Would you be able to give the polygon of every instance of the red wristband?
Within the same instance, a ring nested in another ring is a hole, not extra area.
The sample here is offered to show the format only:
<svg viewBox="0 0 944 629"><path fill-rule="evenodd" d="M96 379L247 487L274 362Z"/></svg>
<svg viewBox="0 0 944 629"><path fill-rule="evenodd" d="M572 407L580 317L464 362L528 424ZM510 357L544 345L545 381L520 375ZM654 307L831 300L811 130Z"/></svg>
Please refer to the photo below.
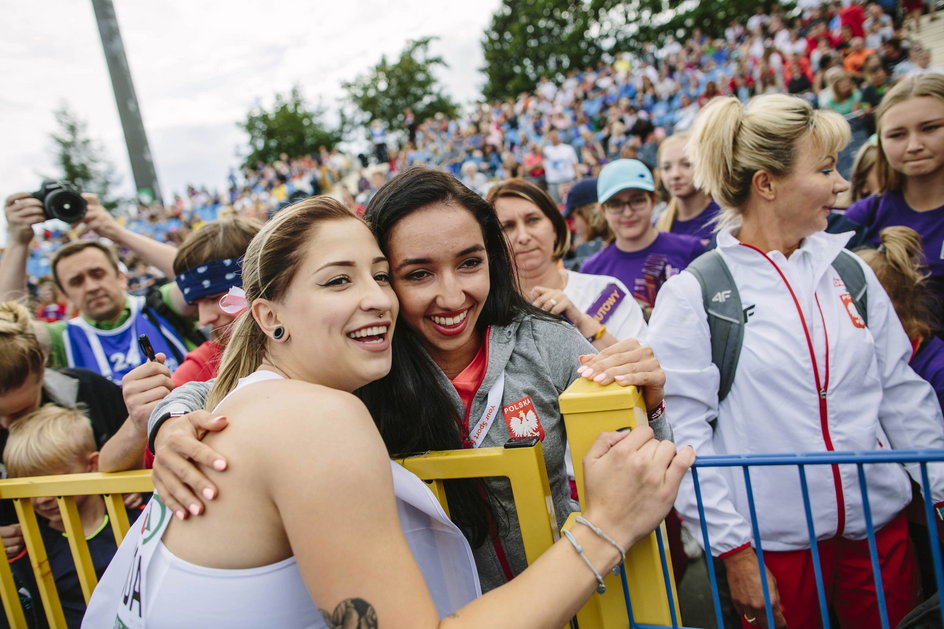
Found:
<svg viewBox="0 0 944 629"><path fill-rule="evenodd" d="M665 404L663 399L656 409L648 413L648 422L652 422L660 418L664 414L665 410Z"/></svg>

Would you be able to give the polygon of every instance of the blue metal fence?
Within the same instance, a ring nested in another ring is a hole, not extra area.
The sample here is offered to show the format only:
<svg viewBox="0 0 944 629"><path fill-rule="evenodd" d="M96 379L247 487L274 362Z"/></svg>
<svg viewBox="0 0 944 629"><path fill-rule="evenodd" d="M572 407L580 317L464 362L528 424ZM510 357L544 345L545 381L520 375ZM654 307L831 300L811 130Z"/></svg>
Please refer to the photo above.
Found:
<svg viewBox="0 0 944 629"><path fill-rule="evenodd" d="M882 451L860 452L798 453L759 455L729 455L699 456L696 460L692 472L701 523L701 532L717 625L720 629L725 626L718 588L718 583L711 557L711 544L705 519L698 469L728 467L740 467L743 472L749 506L754 545L761 575L766 575L763 550L754 502L750 468L766 466L793 466L797 468L808 532L823 628L830 629L830 617L821 569L806 473L806 466L846 464L856 465L864 512L873 576L876 588L881 626L888 629L889 625L867 485L865 481L865 466L876 464L898 464L913 463L919 466L924 510L928 531L935 580L938 592L944 593L944 574L936 526L936 516L931 498L927 464L933 462L944 462L944 450ZM669 574L664 542L659 535L659 548L666 577L666 590L670 605L674 609L672 590L668 582ZM768 627L774 627L770 596L766 579L761 579ZM623 585L630 627L644 629L655 626L635 623L623 572ZM676 628L681 626L673 611L671 627Z"/></svg>

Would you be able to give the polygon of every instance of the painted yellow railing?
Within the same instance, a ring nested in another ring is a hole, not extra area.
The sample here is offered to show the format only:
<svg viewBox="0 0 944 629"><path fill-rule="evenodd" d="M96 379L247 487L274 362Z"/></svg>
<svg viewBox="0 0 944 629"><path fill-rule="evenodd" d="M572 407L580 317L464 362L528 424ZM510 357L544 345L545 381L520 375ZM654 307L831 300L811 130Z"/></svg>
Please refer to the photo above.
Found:
<svg viewBox="0 0 944 629"><path fill-rule="evenodd" d="M110 474L93 473L0 480L0 499L13 499L27 550L49 626L53 629L65 629L66 623L36 517L30 499L56 495L84 599L88 601L98 582L75 501L76 496L99 494L103 496L116 543L120 543L130 526L123 502L123 493L151 492L153 488L149 470ZM0 596L10 626L16 629L27 626L23 610L8 561L0 561Z"/></svg>
<svg viewBox="0 0 944 629"><path fill-rule="evenodd" d="M560 407L563 414L575 470L575 478L580 498L581 508L585 508L583 468L581 461L600 432L647 424L647 417L641 393L634 387L625 387L615 384L604 386L582 378L574 382L560 397ZM668 545L664 543L668 576L666 580L656 536L660 535L666 540L664 522L659 529L630 548L625 559L626 572L635 624L672 625L671 608L674 608L676 619L680 619ZM608 574L605 580L608 589L603 595L593 594L591 599L578 614L578 621L581 627L608 629L627 626L627 611L619 576ZM666 581L671 589L671 602L666 591ZM576 514L571 516L565 528L569 528Z"/></svg>
<svg viewBox="0 0 944 629"><path fill-rule="evenodd" d="M99 494L104 498L117 544L130 528L121 495L153 490L149 470L112 474L81 474L0 480L0 498L13 500L50 628L66 627L62 609L30 498L56 495L85 600L89 599L97 581L75 502L75 496ZM489 448L438 452L398 459L402 465L427 482L448 513L442 481L459 478L508 477L513 493L527 561L531 563L559 537L541 445L524 448ZM577 487L583 496L583 474L580 462L599 432L632 426L646 421L641 398L635 389L611 385L606 388L582 379L574 383L560 398L575 466ZM655 533L628 551L626 565L634 618L638 624L671 625L670 610ZM618 576L607 575L607 593L596 595L577 615L583 629L607 629L629 625ZM8 562L0 562L0 596L11 628L27 626ZM675 588L670 573L668 581Z"/></svg>
<svg viewBox="0 0 944 629"><path fill-rule="evenodd" d="M507 477L511 485L526 557L529 564L536 560L559 536L541 444L532 447L520 448L503 448L499 447L444 451L408 457L397 461L420 478L427 481L446 512L449 513L442 480L466 478Z"/></svg>

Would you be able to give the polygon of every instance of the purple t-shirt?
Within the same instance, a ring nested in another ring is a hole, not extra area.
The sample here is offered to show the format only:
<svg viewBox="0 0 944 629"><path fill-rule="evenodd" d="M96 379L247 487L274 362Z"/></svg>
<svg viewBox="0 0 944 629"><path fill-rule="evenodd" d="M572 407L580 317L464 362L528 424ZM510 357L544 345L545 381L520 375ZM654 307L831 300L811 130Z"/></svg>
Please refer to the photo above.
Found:
<svg viewBox="0 0 944 629"><path fill-rule="evenodd" d="M931 384L937 395L940 406L944 412L944 341L935 336L923 346L909 364L915 372Z"/></svg>
<svg viewBox="0 0 944 629"><path fill-rule="evenodd" d="M626 252L618 249L614 243L586 260L581 267L581 272L598 275L607 275L618 278L632 291L635 298L641 302L650 306L654 305L656 294L666 279L677 274L704 251L705 247L699 238L687 235L660 232L654 242L642 251Z"/></svg>
<svg viewBox="0 0 944 629"><path fill-rule="evenodd" d="M867 227L865 241L876 247L880 242L880 231L888 226L903 225L916 230L923 240L924 251L931 275L931 285L937 297L939 304L944 304L944 206L929 211L917 212L910 208L899 191L890 191L883 194L877 208L872 212L874 197L869 197L854 204L846 211L845 218Z"/></svg>
<svg viewBox="0 0 944 629"><path fill-rule="evenodd" d="M720 206L712 200L699 215L689 220L685 221L678 219L672 222L671 233L689 235L697 237L703 240L710 240L713 235L714 224L713 221L720 211Z"/></svg>

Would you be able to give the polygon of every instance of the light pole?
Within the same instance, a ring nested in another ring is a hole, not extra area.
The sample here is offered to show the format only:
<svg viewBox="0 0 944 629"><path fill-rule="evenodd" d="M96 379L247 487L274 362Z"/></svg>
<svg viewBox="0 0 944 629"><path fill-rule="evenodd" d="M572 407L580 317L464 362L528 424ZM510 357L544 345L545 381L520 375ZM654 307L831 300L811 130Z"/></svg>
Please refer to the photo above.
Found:
<svg viewBox="0 0 944 629"><path fill-rule="evenodd" d="M161 194L143 123L112 0L92 0L93 7L114 92L119 115L125 138L137 194L138 200L147 203L153 200L161 201Z"/></svg>

